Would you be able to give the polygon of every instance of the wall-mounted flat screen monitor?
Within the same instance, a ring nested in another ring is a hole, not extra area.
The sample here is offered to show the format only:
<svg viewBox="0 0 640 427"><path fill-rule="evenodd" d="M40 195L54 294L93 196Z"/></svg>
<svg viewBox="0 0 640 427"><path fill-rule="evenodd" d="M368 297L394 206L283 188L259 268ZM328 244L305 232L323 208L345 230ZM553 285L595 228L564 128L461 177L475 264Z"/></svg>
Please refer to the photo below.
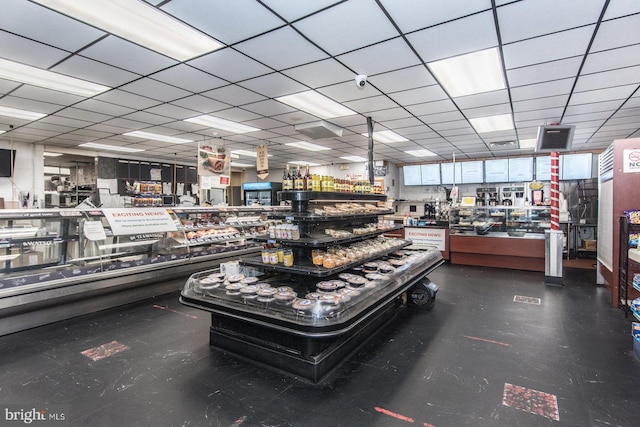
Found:
<svg viewBox="0 0 640 427"><path fill-rule="evenodd" d="M535 177L537 181L551 181L551 156L545 156L543 157L535 157Z"/></svg>
<svg viewBox="0 0 640 427"><path fill-rule="evenodd" d="M560 173L560 180L579 180L592 178L592 165L593 153L580 153L576 154L560 155L561 162Z"/></svg>
<svg viewBox="0 0 640 427"><path fill-rule="evenodd" d="M15 164L16 150L4 149L0 149L0 177L12 177L12 171L15 171Z"/></svg>
<svg viewBox="0 0 640 427"><path fill-rule="evenodd" d="M462 171L460 163L455 163L455 183L454 180L454 170L453 163L443 163L440 165L441 169L441 183L444 185L451 184L460 185L462 182Z"/></svg>
<svg viewBox="0 0 640 427"><path fill-rule="evenodd" d="M533 157L526 157L524 158L509 158L509 182L524 182L533 180Z"/></svg>
<svg viewBox="0 0 640 427"><path fill-rule="evenodd" d="M570 149L572 144L575 128L573 125L546 125L544 126L539 126L536 144L536 152L566 151Z"/></svg>
<svg viewBox="0 0 640 427"><path fill-rule="evenodd" d="M421 176L421 165L409 165L407 166L403 166L403 174L404 182L403 180L405 186L415 186L422 185Z"/></svg>
<svg viewBox="0 0 640 427"><path fill-rule="evenodd" d="M483 161L470 161L468 162L462 162L461 166L462 184L475 184L484 182L484 174Z"/></svg>
<svg viewBox="0 0 640 427"><path fill-rule="evenodd" d="M508 169L508 159L500 159L486 160L484 165L485 173L485 183L498 183L509 182Z"/></svg>
<svg viewBox="0 0 640 427"><path fill-rule="evenodd" d="M427 164L420 166L421 170L421 177L422 185L441 185L440 168L440 164Z"/></svg>

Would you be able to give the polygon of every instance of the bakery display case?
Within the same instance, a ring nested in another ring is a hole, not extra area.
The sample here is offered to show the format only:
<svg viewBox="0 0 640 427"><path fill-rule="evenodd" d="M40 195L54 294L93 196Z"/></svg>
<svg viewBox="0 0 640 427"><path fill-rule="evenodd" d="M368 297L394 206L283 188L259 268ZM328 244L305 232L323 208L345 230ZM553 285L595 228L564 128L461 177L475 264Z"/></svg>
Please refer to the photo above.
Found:
<svg viewBox="0 0 640 427"><path fill-rule="evenodd" d="M221 262L240 255L259 253L262 244L252 240L257 236L267 233L270 226L279 221L266 219L265 212L287 211L288 207L247 207L173 208L152 207L148 208L0 210L0 316L29 312L35 305L62 305L65 300L83 298L91 294L113 292L122 288L132 289L146 284L166 281L185 276L204 268L213 268ZM67 315L61 308L55 316L44 315L20 322L3 322L0 335L62 319L74 314L70 308ZM133 298L149 296L137 291Z"/></svg>
<svg viewBox="0 0 640 427"><path fill-rule="evenodd" d="M545 230L550 229L550 206L477 206L473 207L450 207L450 234L477 235L494 235L499 232L501 237L523 237L527 234L544 234Z"/></svg>
<svg viewBox="0 0 640 427"><path fill-rule="evenodd" d="M383 237L384 232L402 227L381 219L391 211L384 203L384 195L302 191L279 192L280 199L291 203L291 213L270 213L269 219L283 221L268 237L257 237L266 245L260 255L239 257L239 274L224 274L215 269L193 274L186 283L181 295L182 303L211 313L210 345L271 367L316 382L320 380L372 334L395 316L409 302L429 309L433 304L438 287L428 281L427 274L443 263L441 252L435 248L420 250L405 249L412 241Z"/></svg>

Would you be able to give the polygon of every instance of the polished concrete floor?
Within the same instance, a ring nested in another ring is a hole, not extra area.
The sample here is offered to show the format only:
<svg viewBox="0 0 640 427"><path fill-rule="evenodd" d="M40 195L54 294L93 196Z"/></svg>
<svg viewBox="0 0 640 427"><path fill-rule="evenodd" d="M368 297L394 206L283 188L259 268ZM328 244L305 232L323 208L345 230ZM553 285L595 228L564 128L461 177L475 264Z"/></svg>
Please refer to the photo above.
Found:
<svg viewBox="0 0 640 427"><path fill-rule="evenodd" d="M0 338L0 425L25 425L5 420L8 410L42 410L64 415L65 420L51 425L92 426L451 426L640 426L640 361L633 355L630 321L610 305L607 290L596 286L593 270L565 268L565 288L546 287L540 273L445 265L429 276L441 287L432 312L406 311L320 384L313 384L259 367L208 347L209 314L180 305L177 295L169 295Z"/></svg>

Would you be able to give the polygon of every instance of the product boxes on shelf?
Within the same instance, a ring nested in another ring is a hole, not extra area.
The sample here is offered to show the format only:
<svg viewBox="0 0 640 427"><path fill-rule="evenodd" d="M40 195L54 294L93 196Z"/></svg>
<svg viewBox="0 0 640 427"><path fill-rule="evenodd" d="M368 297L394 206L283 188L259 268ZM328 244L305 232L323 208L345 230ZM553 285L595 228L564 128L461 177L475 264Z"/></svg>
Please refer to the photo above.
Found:
<svg viewBox="0 0 640 427"><path fill-rule="evenodd" d="M597 248L597 241L595 240L583 240L583 248L587 250L596 250Z"/></svg>
<svg viewBox="0 0 640 427"><path fill-rule="evenodd" d="M633 350L635 355L639 360L640 358L640 323L634 322L632 324Z"/></svg>

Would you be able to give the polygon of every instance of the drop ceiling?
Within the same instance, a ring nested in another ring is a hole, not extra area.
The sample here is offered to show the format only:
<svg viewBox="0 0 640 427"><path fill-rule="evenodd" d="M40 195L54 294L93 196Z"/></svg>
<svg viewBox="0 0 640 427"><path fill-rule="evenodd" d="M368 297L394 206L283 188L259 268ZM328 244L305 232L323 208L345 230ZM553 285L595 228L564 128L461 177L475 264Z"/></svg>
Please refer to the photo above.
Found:
<svg viewBox="0 0 640 427"><path fill-rule="evenodd" d="M538 125L553 123L576 125L573 150L599 151L617 138L640 137L640 2L633 0L491 0L460 1L418 0L233 0L149 0L149 4L222 43L224 47L182 63L27 0L4 0L0 29L0 57L111 87L110 91L87 98L0 79L0 105L48 114L33 122L0 117L0 140L43 145L46 151L100 155L194 164L198 142L221 145L231 150L255 150L256 145L269 144L270 167L283 167L287 161L308 160L318 164L340 163L339 157L351 155L367 156L367 117L373 118L374 131L391 130L409 140L399 143L375 143L373 158L399 164L438 160L497 157L530 154L532 150L501 143L535 138ZM427 67L426 63L491 48L499 49L507 89L452 98ZM328 121L344 130L340 137L312 141L332 150L311 152L285 144L312 139L294 129L296 125L317 122L319 118L279 102L275 98L312 89L358 113ZM183 121L205 114L238 122L261 130L240 135ZM468 120L500 114L511 114L516 128L511 130L478 134ZM78 146L86 141L145 150L134 155L85 150ZM130 131L146 131L195 141L180 145L125 136ZM437 156L419 159L404 151L429 149ZM367 85L359 89L353 77L367 74ZM237 162L255 163L255 159L243 156Z"/></svg>

